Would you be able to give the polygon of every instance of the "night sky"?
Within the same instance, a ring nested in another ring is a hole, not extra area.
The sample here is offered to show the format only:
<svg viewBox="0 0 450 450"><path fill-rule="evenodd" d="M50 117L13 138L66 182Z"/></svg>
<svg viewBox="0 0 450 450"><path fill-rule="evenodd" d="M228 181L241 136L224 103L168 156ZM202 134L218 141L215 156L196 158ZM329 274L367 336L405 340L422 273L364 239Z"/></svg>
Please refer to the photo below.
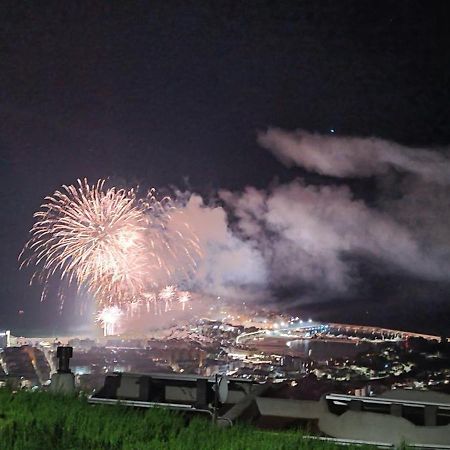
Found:
<svg viewBox="0 0 450 450"><path fill-rule="evenodd" d="M63 184L84 176L92 180L104 177L123 185L176 186L212 199L218 190L243 191L248 185L262 190L274 183L287 183L299 176L313 185L347 184L357 198L369 204L375 203L378 184L374 177L332 177L297 166L287 167L258 143L257 134L275 126L287 130L300 129L323 135L374 137L412 147L434 148L443 153L450 142L450 15L448 1L350 1L318 0L299 2L269 1L195 1L115 2L2 2L0 8L0 175L1 182L0 327L48 327L70 323L76 307L69 304L60 317L56 300L40 305L40 287L28 287L30 271L18 272L17 259L42 199ZM365 261L358 265L359 290L351 293L305 303L304 309L318 319L369 323L445 333L450 333L450 278L428 279L392 271L387 274ZM274 301L282 308L291 308L296 284L290 284L288 289L273 288Z"/></svg>

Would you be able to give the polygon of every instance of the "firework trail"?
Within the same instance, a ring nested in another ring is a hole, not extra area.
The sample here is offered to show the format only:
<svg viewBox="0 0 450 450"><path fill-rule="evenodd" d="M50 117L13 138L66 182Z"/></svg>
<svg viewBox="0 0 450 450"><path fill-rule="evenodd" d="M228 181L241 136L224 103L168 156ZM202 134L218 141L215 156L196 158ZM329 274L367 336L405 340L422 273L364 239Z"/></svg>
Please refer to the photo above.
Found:
<svg viewBox="0 0 450 450"><path fill-rule="evenodd" d="M31 230L31 236L20 256L21 266L33 265L37 268L30 282L35 278L44 283L44 291L50 278L57 277L76 283L78 288L85 287L95 299L99 308L115 305L138 309L138 305L161 299L168 305L172 298L153 294L173 282L187 279L194 273L201 253L196 236L179 216L183 214L181 209L176 207L168 196L158 202L153 189L143 198L138 198L137 191L105 187L105 179L90 186L86 180L78 180L78 185L65 186L46 199L39 212L34 213L36 221Z"/></svg>

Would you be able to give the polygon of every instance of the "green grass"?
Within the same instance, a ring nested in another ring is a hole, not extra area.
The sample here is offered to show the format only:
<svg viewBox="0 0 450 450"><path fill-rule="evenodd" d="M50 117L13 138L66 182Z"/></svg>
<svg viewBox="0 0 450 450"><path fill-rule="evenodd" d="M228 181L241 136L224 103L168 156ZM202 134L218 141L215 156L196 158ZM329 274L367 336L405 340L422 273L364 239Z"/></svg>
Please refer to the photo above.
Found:
<svg viewBox="0 0 450 450"><path fill-rule="evenodd" d="M85 398L55 396L45 392L31 392L21 391L14 394L5 389L0 389L0 450L7 450L126 450L155 449L206 450L212 449L235 450L295 449L324 450L352 447L341 447L329 443L304 440L299 432L279 432L263 431L247 426L236 426L227 429L216 427L207 419L196 417L189 421L180 414L161 409L141 410L118 406L89 405ZM373 447L353 447L361 450Z"/></svg>

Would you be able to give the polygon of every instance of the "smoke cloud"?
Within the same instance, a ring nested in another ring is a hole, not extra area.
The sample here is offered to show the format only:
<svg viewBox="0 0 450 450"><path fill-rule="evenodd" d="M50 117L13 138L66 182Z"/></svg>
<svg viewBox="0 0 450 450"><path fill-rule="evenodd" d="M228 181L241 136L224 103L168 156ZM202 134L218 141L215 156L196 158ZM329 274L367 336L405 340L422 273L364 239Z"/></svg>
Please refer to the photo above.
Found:
<svg viewBox="0 0 450 450"><path fill-rule="evenodd" d="M265 262L260 252L254 247L255 242L250 240L245 241L234 235L229 228L227 215L224 209L219 206L208 207L204 205L202 197L193 194L189 199L184 209L184 218L197 235L203 256L196 279L197 289L212 295L226 295L234 298L244 294L248 295L255 291L264 289L267 276Z"/></svg>
<svg viewBox="0 0 450 450"><path fill-rule="evenodd" d="M287 166L297 165L309 170L320 174L338 177L361 177L385 175L391 168L418 175L427 181L446 185L450 184L450 161L448 151L444 153L422 149L408 148L392 142L374 138L367 138L324 136L310 133L300 130L289 132L276 128L271 128L267 132L258 134L258 142L276 156Z"/></svg>
<svg viewBox="0 0 450 450"><path fill-rule="evenodd" d="M322 185L308 183L308 175L264 190L248 187L242 192L221 191L218 205L208 207L198 195L192 195L184 208L189 222L199 237L205 257L196 280L197 285L208 292L231 297L263 297L268 300L284 295L295 301L330 298L358 293L362 280L360 266L370 264L387 274L403 274L422 280L450 281L450 211L448 204L450 177L450 162L447 151L408 148L395 143L373 138L352 138L312 134L302 131L287 132L277 128L258 135L258 142L287 165L295 165L324 176ZM360 195L356 197L345 179L375 177L377 198L369 203Z"/></svg>

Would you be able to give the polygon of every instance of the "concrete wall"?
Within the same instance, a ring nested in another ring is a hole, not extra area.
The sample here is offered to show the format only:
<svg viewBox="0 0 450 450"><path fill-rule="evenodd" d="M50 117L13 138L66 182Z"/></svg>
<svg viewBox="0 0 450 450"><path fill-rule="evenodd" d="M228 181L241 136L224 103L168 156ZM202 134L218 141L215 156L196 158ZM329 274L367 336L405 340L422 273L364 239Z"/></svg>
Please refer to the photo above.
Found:
<svg viewBox="0 0 450 450"><path fill-rule="evenodd" d="M427 391L412 390L404 389L395 389L384 392L380 397L384 398L405 400L422 402L427 403L432 403L450 404L450 395L441 392Z"/></svg>
<svg viewBox="0 0 450 450"><path fill-rule="evenodd" d="M444 426L417 426L404 418L386 414L358 411L348 411L339 416L329 412L327 402L323 397L319 402L313 401L283 399L256 397L256 403L261 415L275 416L289 418L318 419L318 426L323 433L337 438L363 440L399 444L405 441L410 443L444 445L450 445L450 425ZM426 401L431 401L429 396Z"/></svg>
<svg viewBox="0 0 450 450"><path fill-rule="evenodd" d="M329 413L323 414L319 419L318 425L321 431L331 436L339 438L356 439L392 443L399 444L404 441L408 443L444 445L450 445L450 425L435 427L416 426L404 418L385 414L380 414L369 412L362 412L348 411L340 416Z"/></svg>
<svg viewBox="0 0 450 450"><path fill-rule="evenodd" d="M329 412L325 401L309 401L303 400L281 399L262 397L256 397L256 404L261 415L289 418L316 419Z"/></svg>

